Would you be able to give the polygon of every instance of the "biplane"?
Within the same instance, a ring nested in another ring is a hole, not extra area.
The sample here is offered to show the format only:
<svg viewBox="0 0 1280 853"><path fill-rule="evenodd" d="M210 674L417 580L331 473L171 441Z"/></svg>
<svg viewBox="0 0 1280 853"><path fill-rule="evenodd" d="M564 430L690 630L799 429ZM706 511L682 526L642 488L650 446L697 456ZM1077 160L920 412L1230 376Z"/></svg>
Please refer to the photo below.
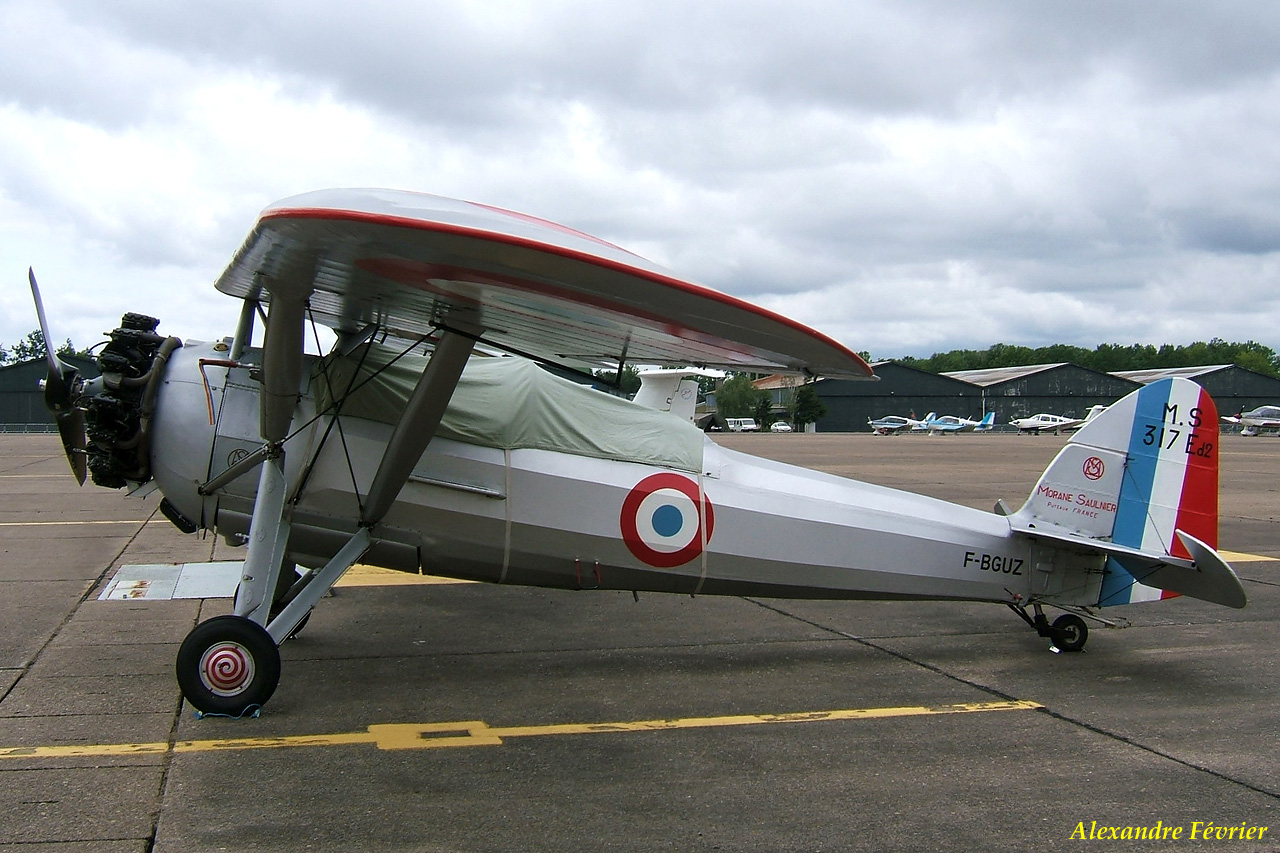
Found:
<svg viewBox="0 0 1280 853"><path fill-rule="evenodd" d="M215 286L243 304L233 336L215 342L181 341L143 314L126 314L96 355L102 376L85 382L50 350L45 394L76 477L110 488L160 492L160 510L182 532L212 531L246 550L233 613L202 621L183 640L176 661L177 682L190 705L206 713L242 715L265 705L282 675L278 646L298 631L332 585L355 563L485 582L567 588L795 598L978 601L1006 605L1059 650L1081 649L1099 606L1184 594L1237 608L1246 598L1233 569L1217 554L1217 413L1200 386L1179 377L1150 384L1109 409L1070 439L1018 511L988 512L765 460L723 448L682 417L602 393L551 373L638 365L871 379L869 365L841 343L780 315L683 279L612 244L543 220L480 204L391 190L327 190L286 199L265 209ZM334 343L324 355L307 355L304 339L317 327L332 329ZM50 336L33 273L30 281L47 342ZM1065 611L1050 624L1044 607Z"/></svg>

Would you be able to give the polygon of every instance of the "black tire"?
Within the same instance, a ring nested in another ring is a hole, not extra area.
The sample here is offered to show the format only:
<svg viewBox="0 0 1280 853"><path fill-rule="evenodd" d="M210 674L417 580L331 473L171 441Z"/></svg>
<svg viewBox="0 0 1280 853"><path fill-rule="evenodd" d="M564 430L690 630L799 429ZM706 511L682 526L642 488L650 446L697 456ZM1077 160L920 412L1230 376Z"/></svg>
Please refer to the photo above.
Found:
<svg viewBox="0 0 1280 853"><path fill-rule="evenodd" d="M286 641L295 638L304 628L308 622L312 611L308 611L294 628L290 632L285 639Z"/></svg>
<svg viewBox="0 0 1280 853"><path fill-rule="evenodd" d="M264 706L278 685L281 669L280 652L268 632L260 625L244 617L225 615L208 620L196 626L182 643L176 661L176 675L182 694L190 704L202 712L238 717Z"/></svg>
<svg viewBox="0 0 1280 853"><path fill-rule="evenodd" d="M1066 652L1074 652L1081 651L1087 642L1088 634L1087 625L1083 619L1073 614L1063 614L1052 623L1054 645L1060 650Z"/></svg>

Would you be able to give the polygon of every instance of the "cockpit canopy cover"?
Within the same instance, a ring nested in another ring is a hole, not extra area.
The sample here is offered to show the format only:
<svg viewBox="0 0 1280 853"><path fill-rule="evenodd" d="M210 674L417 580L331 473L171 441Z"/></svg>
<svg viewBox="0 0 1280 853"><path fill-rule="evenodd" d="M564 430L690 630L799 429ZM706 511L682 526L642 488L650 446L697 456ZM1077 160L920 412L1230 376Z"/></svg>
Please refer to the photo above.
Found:
<svg viewBox="0 0 1280 853"><path fill-rule="evenodd" d="M507 449L532 448L605 459L638 462L699 473L705 437L696 427L671 414L650 409L550 374L532 361L518 357L472 357L465 369L439 428L438 436L477 445ZM352 389L342 404L341 414L392 424L396 423L429 359L411 354L396 358L398 351L381 345L364 345L348 355L331 354L317 367L317 402L322 412Z"/></svg>

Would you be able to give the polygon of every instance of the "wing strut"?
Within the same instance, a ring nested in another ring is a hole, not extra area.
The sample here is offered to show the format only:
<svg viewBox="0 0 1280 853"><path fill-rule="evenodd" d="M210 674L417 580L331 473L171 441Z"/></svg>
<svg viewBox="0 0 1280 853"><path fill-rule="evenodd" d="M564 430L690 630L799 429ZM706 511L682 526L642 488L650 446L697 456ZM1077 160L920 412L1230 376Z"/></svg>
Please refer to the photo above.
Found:
<svg viewBox="0 0 1280 853"><path fill-rule="evenodd" d="M322 570L312 577L281 613L271 617L272 598L285 557L290 530L284 444L295 411L302 374L307 289L281 288L273 292L264 341L260 427L265 447L255 455L263 463L251 522L249 547L234 612L263 625L277 642L288 636L298 622L341 575L372 546L372 529L386 515L423 452L434 436L481 330L455 321L445 329L390 438L367 495L359 530Z"/></svg>
<svg viewBox="0 0 1280 853"><path fill-rule="evenodd" d="M390 439L368 492L359 529L347 544L273 620L271 612L277 582L285 560L290 531L289 485L285 463L285 443L295 414L303 375L305 323L309 300L315 288L317 257L296 257L274 277L259 274L255 280L271 295L265 324L260 397L260 430L264 445L256 456L262 463L251 522L248 551L235 603L235 614L265 626L278 642L296 627L296 623L284 624L300 613L304 616L317 599L372 545L372 528L385 516L438 427L463 370L482 330L454 312ZM233 345L240 351L248 344L259 302L255 295L245 300Z"/></svg>
<svg viewBox="0 0 1280 853"><path fill-rule="evenodd" d="M387 512L437 430L446 408L474 347L476 335L470 329L445 329L391 436L365 501L363 526L376 525Z"/></svg>
<svg viewBox="0 0 1280 853"><path fill-rule="evenodd" d="M264 340L260 430L265 443L263 463L250 526L250 540L235 604L235 614L249 618L261 625L267 623L271 602L270 592L275 589L291 528L286 508L287 488L284 443L293 414L302 377L305 308L309 291L282 288L280 293L273 293Z"/></svg>
<svg viewBox="0 0 1280 853"><path fill-rule="evenodd" d="M446 328L414 390L390 438L364 504L363 517L359 528L333 558L314 575L304 579L301 588L289 599L287 605L264 626L277 644L287 639L320 599L373 544L372 528L385 516L437 429L473 348L475 335L470 330Z"/></svg>
<svg viewBox="0 0 1280 853"><path fill-rule="evenodd" d="M253 332L255 315L260 309L259 302L255 299L246 297L243 301L235 332L229 354L229 358L234 361L239 361L243 355L245 348L249 346Z"/></svg>

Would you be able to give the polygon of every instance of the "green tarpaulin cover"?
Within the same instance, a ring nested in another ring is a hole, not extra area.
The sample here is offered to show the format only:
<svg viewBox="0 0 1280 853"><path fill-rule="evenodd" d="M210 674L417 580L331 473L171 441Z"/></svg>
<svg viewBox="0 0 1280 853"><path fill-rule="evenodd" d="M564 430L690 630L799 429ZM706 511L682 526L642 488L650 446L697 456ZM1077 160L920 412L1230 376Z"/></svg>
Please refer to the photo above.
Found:
<svg viewBox="0 0 1280 853"><path fill-rule="evenodd" d="M604 459L638 462L700 473L705 437L698 428L668 413L655 411L549 374L531 360L515 357L486 357L472 356L451 399L437 435L472 444L506 449L533 448ZM323 359L314 376L318 406L327 411L348 388L354 388L341 407L340 414L392 424L396 423L429 359L419 356L400 356L390 348L369 344L345 356L333 354Z"/></svg>

